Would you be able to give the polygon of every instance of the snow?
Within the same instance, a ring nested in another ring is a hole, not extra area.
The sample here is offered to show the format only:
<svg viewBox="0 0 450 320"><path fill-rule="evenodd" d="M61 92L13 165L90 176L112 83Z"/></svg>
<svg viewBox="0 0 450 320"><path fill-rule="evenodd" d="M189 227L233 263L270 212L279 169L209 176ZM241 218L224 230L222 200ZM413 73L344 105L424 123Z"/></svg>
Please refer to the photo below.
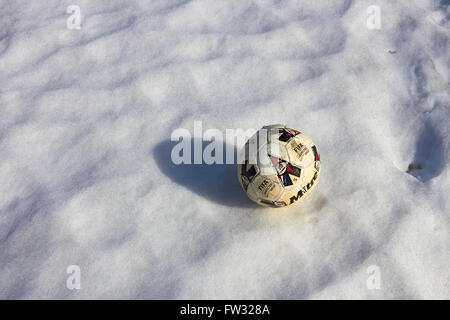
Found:
<svg viewBox="0 0 450 320"><path fill-rule="evenodd" d="M448 299L450 295L450 159L450 71L450 10L448 1L365 1L236 0L62 1L0 1L0 299L85 299L89 298L190 299L208 298L289 299ZM252 204L239 187L234 165L175 165L170 161L171 133L180 127L193 131L194 121L202 121L203 129L258 128L271 123L283 123L305 132L317 143L323 165L320 180L312 195L298 205L281 209L266 209ZM81 269L81 290L67 289L67 267L75 264ZM81 29L69 29L67 7L76 4L81 10ZM367 28L368 6L380 7L381 28ZM370 266L380 267L380 289L367 287Z"/></svg>

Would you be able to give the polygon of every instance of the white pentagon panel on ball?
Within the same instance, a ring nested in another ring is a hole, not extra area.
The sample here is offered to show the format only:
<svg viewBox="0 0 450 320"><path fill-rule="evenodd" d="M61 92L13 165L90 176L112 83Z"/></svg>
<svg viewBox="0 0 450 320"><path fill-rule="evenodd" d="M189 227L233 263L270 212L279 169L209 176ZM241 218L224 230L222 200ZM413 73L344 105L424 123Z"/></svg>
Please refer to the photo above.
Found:
<svg viewBox="0 0 450 320"><path fill-rule="evenodd" d="M311 147L313 145L311 140L303 134L299 134L289 141L287 148L287 150L291 163L297 166L302 167L306 167L315 161L313 153Z"/></svg>
<svg viewBox="0 0 450 320"><path fill-rule="evenodd" d="M261 199L270 200L277 200L283 190L282 186L279 182L277 175L270 175L264 176L259 174L252 183L252 187L256 193Z"/></svg>

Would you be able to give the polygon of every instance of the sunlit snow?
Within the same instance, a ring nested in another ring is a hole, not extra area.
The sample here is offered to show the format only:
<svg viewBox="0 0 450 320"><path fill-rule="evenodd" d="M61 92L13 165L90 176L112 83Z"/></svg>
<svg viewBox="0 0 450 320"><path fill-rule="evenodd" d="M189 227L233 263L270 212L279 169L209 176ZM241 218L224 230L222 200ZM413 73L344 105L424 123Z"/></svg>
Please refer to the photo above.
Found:
<svg viewBox="0 0 450 320"><path fill-rule="evenodd" d="M132 0L22 1L0 0L0 299L83 299L87 298L190 299L333 299L450 298L450 101L449 78L450 52L449 0L358 1L254 0ZM205 129L256 128L279 122L304 131L317 144L322 162L320 181L313 193L299 204L282 209L266 209L253 204L240 189L234 165L176 165L171 162L171 133L180 127L192 131L195 121L201 121ZM81 290L67 288L68 266L79 266ZM73 27L77 22L68 6L77 5L81 13L79 28ZM380 276L379 288L371 286L373 270ZM380 25L374 24L374 6L379 8Z"/></svg>

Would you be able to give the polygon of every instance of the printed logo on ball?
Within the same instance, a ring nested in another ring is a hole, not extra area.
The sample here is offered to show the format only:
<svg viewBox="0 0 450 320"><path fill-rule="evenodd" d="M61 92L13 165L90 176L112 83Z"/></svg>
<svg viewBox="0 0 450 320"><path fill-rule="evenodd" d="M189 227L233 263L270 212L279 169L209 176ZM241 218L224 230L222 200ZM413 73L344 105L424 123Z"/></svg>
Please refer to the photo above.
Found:
<svg viewBox="0 0 450 320"><path fill-rule="evenodd" d="M258 193L267 198L271 198L277 196L280 190L280 189L277 183L276 183L270 179L264 176L258 176L255 181L255 182L256 187L257 185Z"/></svg>
<svg viewBox="0 0 450 320"><path fill-rule="evenodd" d="M293 150L297 155L299 160L302 161L303 157L309 153L309 149L304 145L300 143L293 141L292 144Z"/></svg>
<svg viewBox="0 0 450 320"><path fill-rule="evenodd" d="M318 176L318 171L316 171L312 179L308 184L298 191L297 195L290 198L290 204L291 204L298 200L310 190L314 184Z"/></svg>

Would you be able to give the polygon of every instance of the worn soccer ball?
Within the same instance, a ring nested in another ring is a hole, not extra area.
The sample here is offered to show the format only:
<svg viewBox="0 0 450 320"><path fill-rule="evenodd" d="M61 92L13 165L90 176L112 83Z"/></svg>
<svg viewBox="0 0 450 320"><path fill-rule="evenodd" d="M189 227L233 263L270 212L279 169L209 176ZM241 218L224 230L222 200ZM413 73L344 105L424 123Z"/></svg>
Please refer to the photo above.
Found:
<svg viewBox="0 0 450 320"><path fill-rule="evenodd" d="M238 172L238 178L243 188L250 199L263 206L282 207L296 203L305 198L317 184L320 173L320 157L316 146L310 138L298 130L282 125L270 125L262 128L253 135L246 143L240 154L237 168Z"/></svg>

